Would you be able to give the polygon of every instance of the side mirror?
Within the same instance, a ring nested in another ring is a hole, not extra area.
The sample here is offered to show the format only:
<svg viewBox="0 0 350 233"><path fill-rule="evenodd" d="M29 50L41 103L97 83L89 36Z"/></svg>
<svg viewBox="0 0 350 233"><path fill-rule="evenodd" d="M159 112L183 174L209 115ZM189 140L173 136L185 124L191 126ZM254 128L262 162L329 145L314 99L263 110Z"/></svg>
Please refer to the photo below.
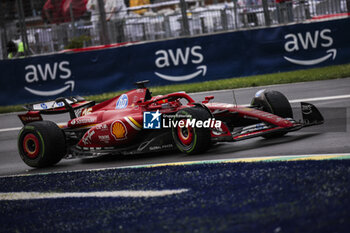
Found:
<svg viewBox="0 0 350 233"><path fill-rule="evenodd" d="M203 103L207 103L211 100L214 99L214 96L206 96L204 101L201 102Z"/></svg>

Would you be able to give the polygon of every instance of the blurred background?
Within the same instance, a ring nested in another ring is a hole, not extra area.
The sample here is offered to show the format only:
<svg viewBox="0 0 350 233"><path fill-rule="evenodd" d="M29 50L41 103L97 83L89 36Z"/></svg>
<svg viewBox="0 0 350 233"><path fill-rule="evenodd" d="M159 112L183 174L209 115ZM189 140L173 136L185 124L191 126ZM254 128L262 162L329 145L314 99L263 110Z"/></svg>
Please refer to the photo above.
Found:
<svg viewBox="0 0 350 233"><path fill-rule="evenodd" d="M241 30L285 24L300 23L307 21L326 20L341 17L348 17L350 10L350 0L216 0L0 0L0 59L13 59L52 53L109 47L119 46L126 43L156 40L213 33L225 31Z"/></svg>

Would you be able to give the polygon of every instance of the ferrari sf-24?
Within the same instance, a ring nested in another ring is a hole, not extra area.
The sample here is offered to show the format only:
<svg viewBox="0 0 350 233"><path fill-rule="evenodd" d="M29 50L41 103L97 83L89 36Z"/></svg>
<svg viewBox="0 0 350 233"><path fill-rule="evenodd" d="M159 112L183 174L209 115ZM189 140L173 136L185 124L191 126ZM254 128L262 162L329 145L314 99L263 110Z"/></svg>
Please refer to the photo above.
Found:
<svg viewBox="0 0 350 233"><path fill-rule="evenodd" d="M178 150L189 155L193 154L204 153L214 144L221 142L234 142L257 137L272 138L281 137L289 132L298 130L305 127L321 124L325 121L318 109L313 104L301 102L303 120L294 120L291 106L287 98L281 92L270 90L261 90L256 93L248 107L232 104L211 102L215 96L206 96L203 101L197 102L189 95L184 92L179 92L156 96L152 96L150 90L144 86L148 81L136 82L137 88L98 104L93 101L88 101L80 97L62 97L52 101L30 104L26 105L27 113L18 115L24 125L18 135L18 148L21 158L30 167L44 167L51 166L59 162L62 158L87 157L93 157L107 155L128 155L169 150ZM69 113L70 119L67 123L59 125L51 121L43 120L42 114L60 114Z"/></svg>

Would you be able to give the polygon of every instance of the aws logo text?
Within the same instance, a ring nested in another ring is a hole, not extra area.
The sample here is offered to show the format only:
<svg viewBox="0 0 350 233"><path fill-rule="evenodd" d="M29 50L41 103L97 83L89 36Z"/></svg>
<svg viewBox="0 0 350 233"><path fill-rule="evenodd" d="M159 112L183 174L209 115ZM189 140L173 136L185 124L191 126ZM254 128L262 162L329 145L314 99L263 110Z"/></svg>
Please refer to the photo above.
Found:
<svg viewBox="0 0 350 233"><path fill-rule="evenodd" d="M294 34L289 34L285 35L284 39L286 40L284 47L285 51L290 53L302 50L309 50L316 49L320 47L325 48L330 48L333 44L333 39L331 36L331 29L324 29L322 30L317 30L313 32L307 32L304 34L300 33ZM336 56L336 49L329 49L326 51L326 55L319 58L308 60L303 60L295 59L290 57L284 56L284 59L292 63L300 65L315 65L325 61L331 58L334 60Z"/></svg>
<svg viewBox="0 0 350 233"><path fill-rule="evenodd" d="M57 78L65 80L70 79L72 75L72 73L69 67L70 64L69 61L64 61L60 62L55 62L52 64L46 62L43 66L39 64L35 65L29 65L25 66L25 79L26 83L30 84L39 82L43 81L44 82L48 82ZM74 83L73 79L65 82L65 86L61 88L55 90L47 91L38 90L27 87L23 88L34 95L45 96L51 96L60 94L69 89L74 90Z"/></svg>
<svg viewBox="0 0 350 233"><path fill-rule="evenodd" d="M201 46L195 46L191 47L187 47L184 49L180 48L164 50L159 50L155 52L156 57L155 63L156 67L160 69L172 66L178 67L176 66L195 65L199 65L195 68L198 70L196 72L184 75L175 76L163 74L159 72L154 73L159 77L171 81L183 81L195 78L201 74L204 76L206 73L207 69L206 65L200 65L203 62L204 58L201 52L202 49Z"/></svg>

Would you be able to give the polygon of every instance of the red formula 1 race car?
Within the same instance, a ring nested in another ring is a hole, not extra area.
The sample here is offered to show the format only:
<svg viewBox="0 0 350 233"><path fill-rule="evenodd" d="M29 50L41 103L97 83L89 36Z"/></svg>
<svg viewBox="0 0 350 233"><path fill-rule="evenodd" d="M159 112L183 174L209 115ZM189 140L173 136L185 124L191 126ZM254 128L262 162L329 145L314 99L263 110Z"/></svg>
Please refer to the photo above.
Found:
<svg viewBox="0 0 350 233"><path fill-rule="evenodd" d="M99 156L109 154L120 154L125 155L177 149L187 154L204 153L214 142L234 142L260 136L267 138L280 137L289 132L305 127L323 123L323 117L314 105L307 103L301 103L303 122L296 122L293 118L293 113L289 102L285 96L279 92L262 90L257 92L249 107L223 103L209 103L214 97L209 95L201 102L195 102L188 94L181 92L152 97L150 90L144 86L147 81L137 82L137 88L106 101L95 105L93 101L86 101L80 97L59 98L54 101L27 105L28 112L19 116L24 125L18 136L18 145L20 156L27 165L34 167L46 167L57 163L64 157L84 157ZM42 120L42 114L56 114L69 112L71 119L66 124L58 126L55 122Z"/></svg>

